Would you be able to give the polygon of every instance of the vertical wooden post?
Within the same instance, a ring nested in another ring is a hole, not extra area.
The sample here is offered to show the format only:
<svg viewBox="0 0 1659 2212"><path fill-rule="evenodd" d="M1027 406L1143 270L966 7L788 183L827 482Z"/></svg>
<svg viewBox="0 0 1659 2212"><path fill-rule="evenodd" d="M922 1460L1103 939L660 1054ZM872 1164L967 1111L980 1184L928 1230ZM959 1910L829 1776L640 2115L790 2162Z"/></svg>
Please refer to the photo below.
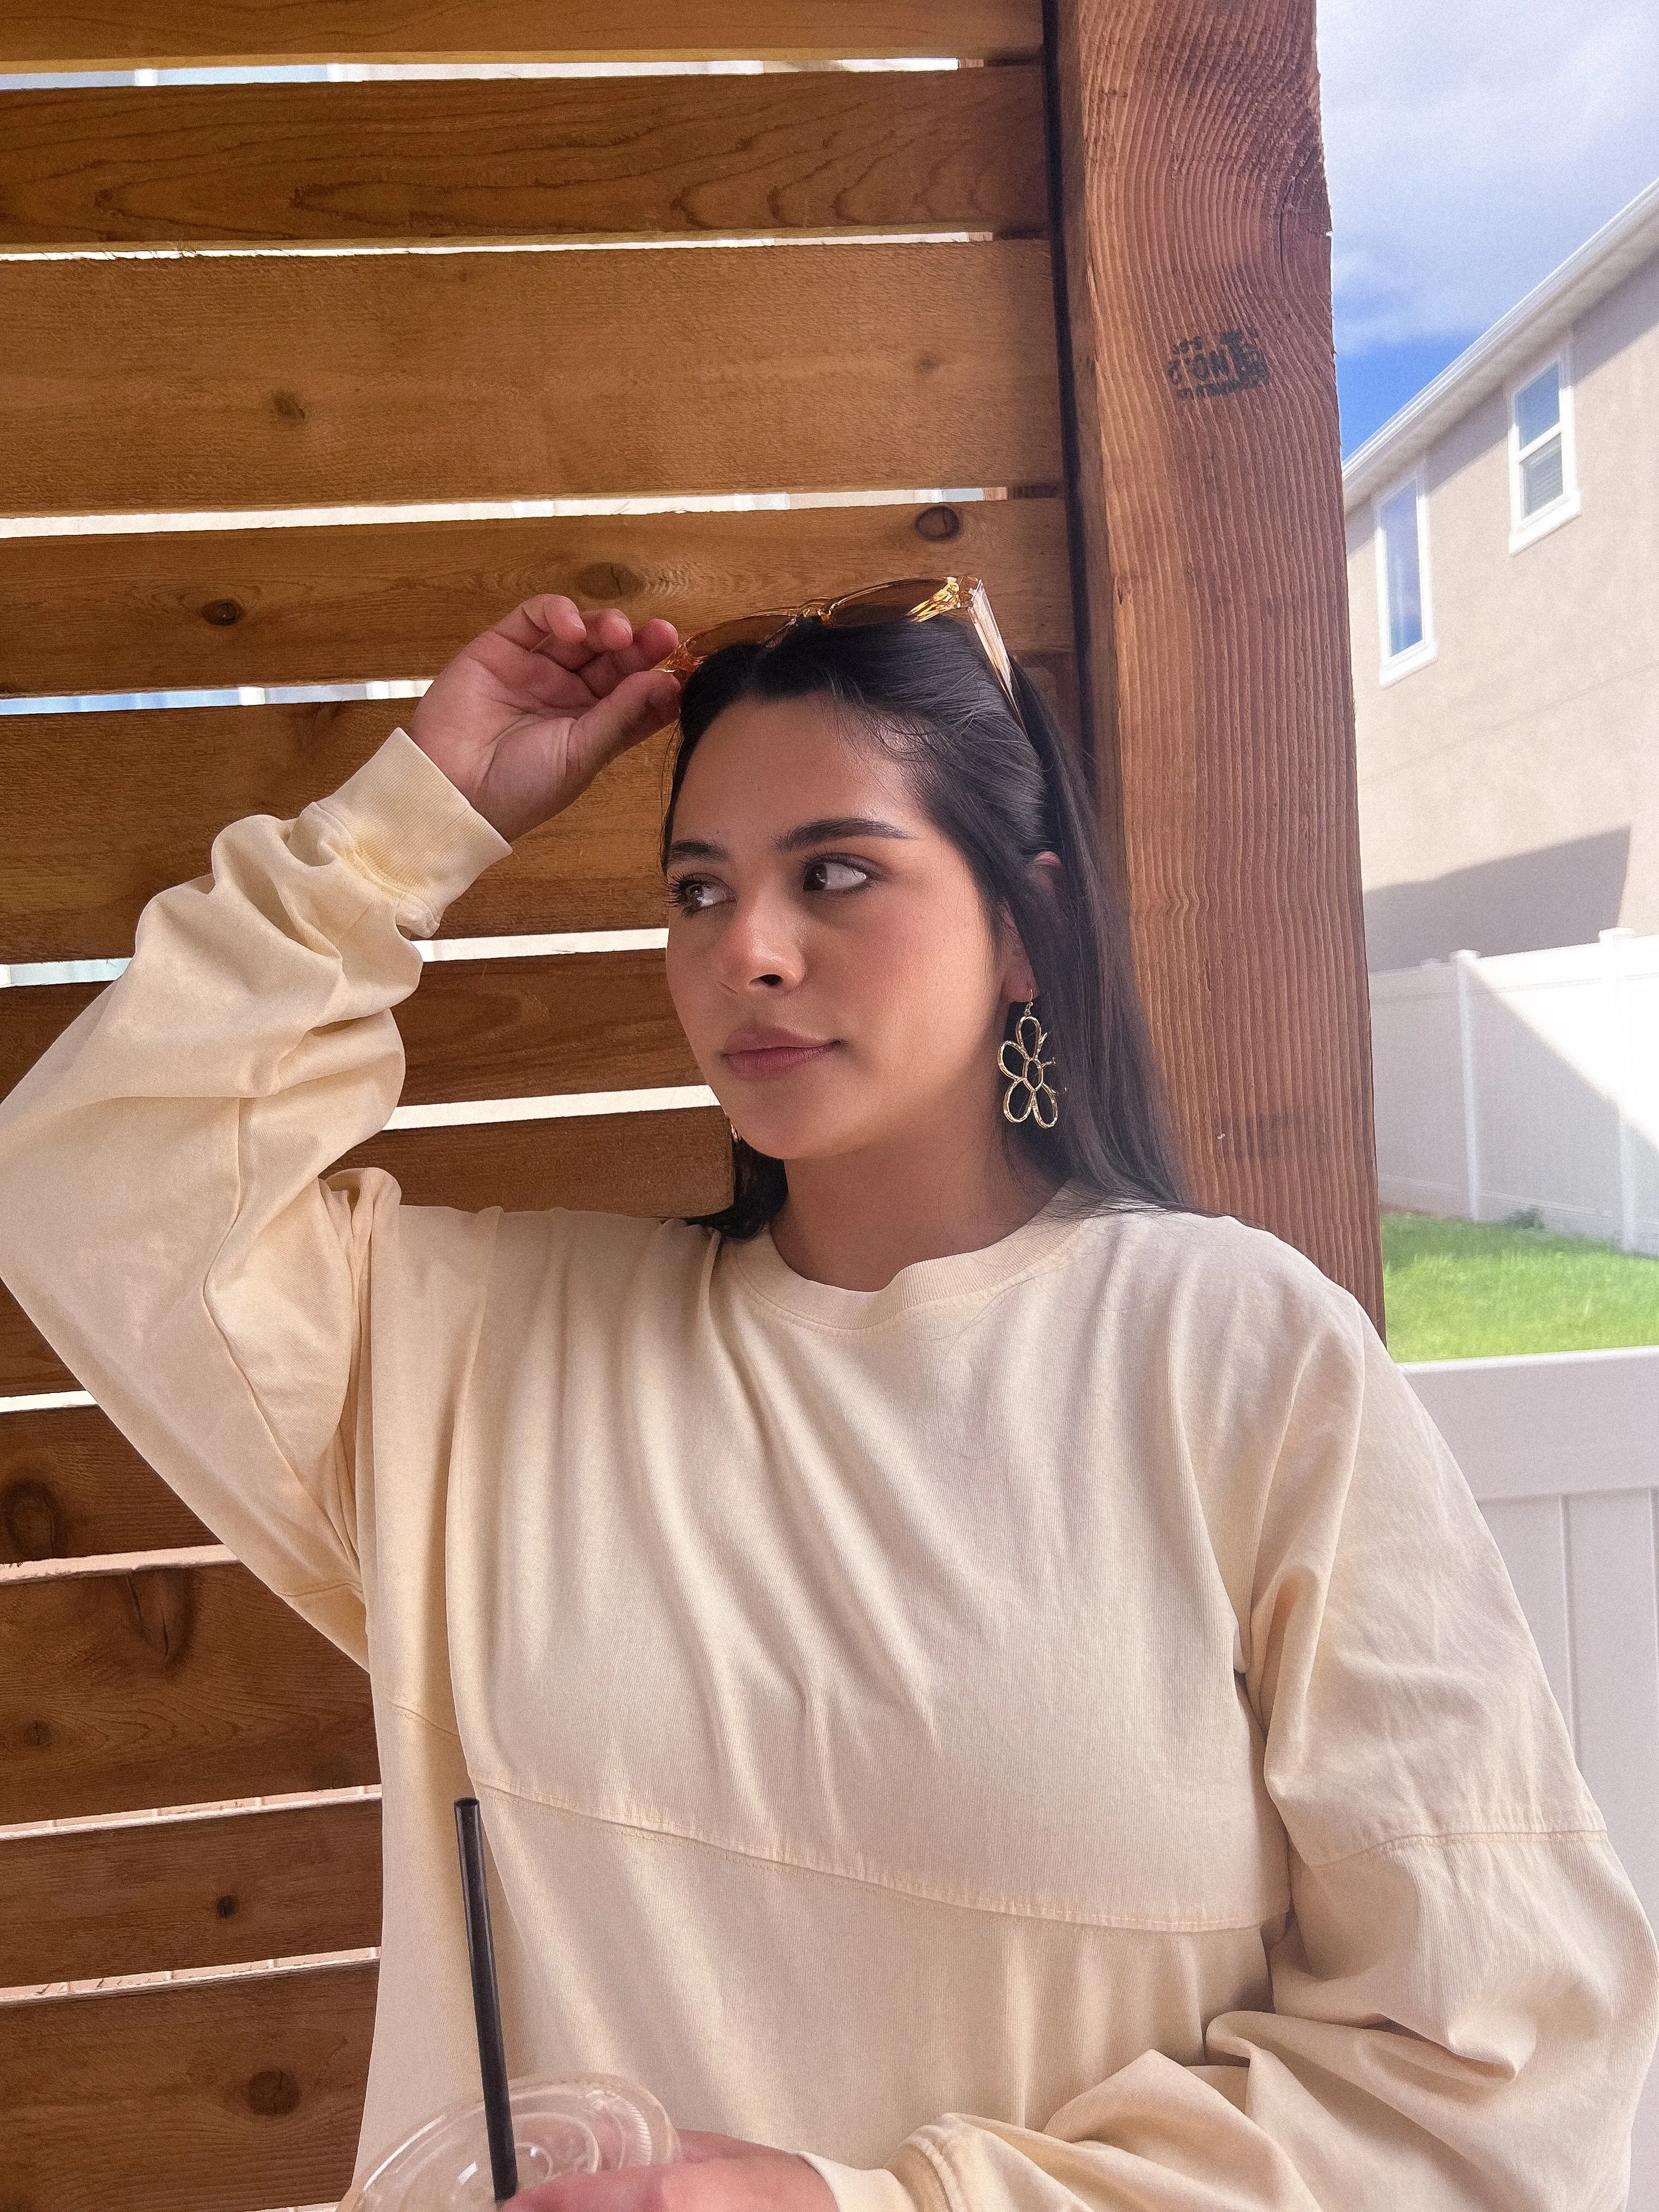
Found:
<svg viewBox="0 0 1659 2212"><path fill-rule="evenodd" d="M1366 991L1360 902L1342 505L1330 309L1328 218L1318 122L1313 0L1047 0L1052 125L1058 144L1075 453L1073 517L1087 601L1086 665L1103 804L1121 852L1139 969L1195 1197L1285 1236L1382 1317Z"/></svg>

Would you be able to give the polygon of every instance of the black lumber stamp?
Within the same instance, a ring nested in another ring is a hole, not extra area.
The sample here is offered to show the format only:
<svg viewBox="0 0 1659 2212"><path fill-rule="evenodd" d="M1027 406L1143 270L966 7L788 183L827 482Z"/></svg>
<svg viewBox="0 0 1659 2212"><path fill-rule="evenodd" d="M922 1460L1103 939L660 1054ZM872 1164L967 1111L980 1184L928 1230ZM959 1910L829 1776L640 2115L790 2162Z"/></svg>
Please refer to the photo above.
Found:
<svg viewBox="0 0 1659 2212"><path fill-rule="evenodd" d="M1166 368L1167 379L1177 399L1216 398L1265 386L1270 380L1269 368L1258 336L1252 328L1224 330L1213 341L1203 334L1181 338L1174 343Z"/></svg>

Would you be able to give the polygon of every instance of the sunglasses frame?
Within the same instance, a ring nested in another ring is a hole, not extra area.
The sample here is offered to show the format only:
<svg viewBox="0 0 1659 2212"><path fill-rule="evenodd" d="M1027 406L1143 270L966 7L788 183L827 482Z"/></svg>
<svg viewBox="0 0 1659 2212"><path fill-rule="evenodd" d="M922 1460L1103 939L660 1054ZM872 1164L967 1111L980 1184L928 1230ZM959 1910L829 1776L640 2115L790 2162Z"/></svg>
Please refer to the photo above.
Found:
<svg viewBox="0 0 1659 2212"><path fill-rule="evenodd" d="M793 608L762 611L703 628L687 639L659 665L668 672L689 675L719 647L702 642L744 624L774 623L770 631L724 642L752 642L769 647L800 621L816 618L832 627L874 627L878 624L836 623L837 612L878 594L915 584L925 595L908 607L896 605L890 620L921 622L943 615L965 614L1022 729L1026 726L1015 692L1012 661L992 611L982 580L975 575L894 579L826 599L810 600Z"/></svg>

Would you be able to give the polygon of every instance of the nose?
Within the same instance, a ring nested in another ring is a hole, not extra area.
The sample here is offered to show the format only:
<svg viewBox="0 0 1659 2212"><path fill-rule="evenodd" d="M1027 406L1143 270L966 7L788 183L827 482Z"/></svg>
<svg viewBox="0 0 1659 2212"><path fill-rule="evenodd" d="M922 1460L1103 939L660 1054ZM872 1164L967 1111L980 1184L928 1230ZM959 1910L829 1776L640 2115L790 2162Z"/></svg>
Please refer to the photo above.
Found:
<svg viewBox="0 0 1659 2212"><path fill-rule="evenodd" d="M718 953L718 975L724 987L735 994L780 991L797 986L803 978L805 963L797 928L786 902L762 887L738 898L720 939Z"/></svg>

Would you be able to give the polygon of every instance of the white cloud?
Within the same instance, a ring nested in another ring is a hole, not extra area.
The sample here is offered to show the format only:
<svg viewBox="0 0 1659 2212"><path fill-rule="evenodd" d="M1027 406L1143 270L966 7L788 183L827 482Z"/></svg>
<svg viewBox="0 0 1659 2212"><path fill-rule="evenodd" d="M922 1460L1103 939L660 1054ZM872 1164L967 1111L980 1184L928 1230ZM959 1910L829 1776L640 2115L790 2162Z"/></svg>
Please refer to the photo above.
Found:
<svg viewBox="0 0 1659 2212"><path fill-rule="evenodd" d="M1338 349L1352 353L1416 338L1472 333L1492 322L1659 173L1659 9L1651 0L1321 0L1319 32L1326 154L1333 207L1334 287Z"/></svg>

